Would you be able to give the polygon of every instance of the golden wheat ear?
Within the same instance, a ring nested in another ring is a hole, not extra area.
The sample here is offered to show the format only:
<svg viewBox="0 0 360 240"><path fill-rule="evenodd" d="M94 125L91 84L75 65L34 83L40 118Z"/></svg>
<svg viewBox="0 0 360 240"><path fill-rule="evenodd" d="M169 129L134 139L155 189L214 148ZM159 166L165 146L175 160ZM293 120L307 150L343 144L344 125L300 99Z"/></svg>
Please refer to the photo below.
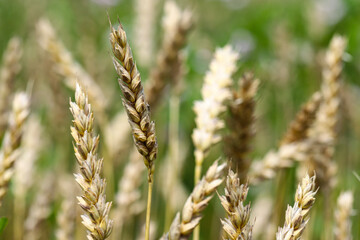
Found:
<svg viewBox="0 0 360 240"><path fill-rule="evenodd" d="M85 214L81 216L83 225L87 228L87 235L88 239L100 239L102 240L108 238L112 229L113 221L109 219L109 214L112 203L106 201L105 191L106 187L106 183L105 179L101 178L101 171L103 163L103 159L98 158L97 153L97 149L99 142L99 136L94 133L94 117L91 105L89 104L87 95L84 93L79 84L77 84L75 94L75 102L70 101L70 110L74 118L72 127L71 128L71 134L74 140L74 150L80 170L80 172L74 175L77 182L83 190L83 195L78 197L79 204L85 212Z"/></svg>
<svg viewBox="0 0 360 240"><path fill-rule="evenodd" d="M351 220L351 216L355 214L353 213L355 212L353 208L354 196L352 191L347 191L341 193L337 200L337 206L335 210L335 227L334 231L335 239L338 240L350 240L352 239L351 228L352 223Z"/></svg>

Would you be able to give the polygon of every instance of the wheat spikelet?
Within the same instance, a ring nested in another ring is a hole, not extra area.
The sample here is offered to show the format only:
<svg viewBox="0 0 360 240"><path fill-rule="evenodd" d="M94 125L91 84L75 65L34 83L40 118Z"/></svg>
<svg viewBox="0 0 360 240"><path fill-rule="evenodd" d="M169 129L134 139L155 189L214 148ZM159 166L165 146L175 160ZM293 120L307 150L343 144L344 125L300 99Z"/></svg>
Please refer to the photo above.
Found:
<svg viewBox="0 0 360 240"><path fill-rule="evenodd" d="M12 91L14 83L15 78L21 69L20 60L22 56L22 51L21 42L19 38L13 37L9 42L7 47L3 55L2 63L0 71L0 136L2 136L8 120L7 113L7 108L10 102L10 95Z"/></svg>
<svg viewBox="0 0 360 240"><path fill-rule="evenodd" d="M210 71L207 72L201 92L203 101L196 101L194 107L196 127L193 131L192 137L195 148L195 183L200 179L202 164L211 146L215 144L221 140L221 136L216 132L224 127L224 123L223 120L219 119L219 115L227 109L224 105L227 100L231 99L230 87L232 83L231 75L236 71L236 62L239 56L229 45L216 50L214 57L210 64Z"/></svg>
<svg viewBox="0 0 360 240"><path fill-rule="evenodd" d="M288 206L285 219L285 223L283 228L279 228L275 238L278 240L296 240L300 238L304 230L309 219L309 213L315 201L315 195L317 191L315 188L315 174L312 178L307 174L302 180L297 189L295 196L295 203L293 207Z"/></svg>
<svg viewBox="0 0 360 240"><path fill-rule="evenodd" d="M141 65L148 66L152 63L153 57L154 47L156 18L157 14L157 10L158 0L136 0L134 4L135 13L134 30L134 44L137 51L136 55Z"/></svg>
<svg viewBox="0 0 360 240"><path fill-rule="evenodd" d="M351 220L350 218L354 211L353 208L353 203L354 197L352 192L351 191L347 191L341 193L337 200L337 206L335 212L335 223L336 223L334 231L335 237L336 240L352 240L351 227Z"/></svg>
<svg viewBox="0 0 360 240"><path fill-rule="evenodd" d="M53 201L55 196L54 193L55 182L54 175L50 172L41 178L40 187L35 198L31 207L28 215L25 221L25 234L24 239L31 240L36 240L40 239L45 231L41 231L41 226L44 221L50 216L52 209L51 204Z"/></svg>
<svg viewBox="0 0 360 240"><path fill-rule="evenodd" d="M9 116L8 124L8 128L5 134L0 153L0 206L7 191L8 186L9 182L13 175L14 168L14 164L20 154L19 150L22 136L23 132L23 126L28 116L29 112L29 106L30 102L29 98L27 94L23 92L17 93L14 97L12 105L12 111Z"/></svg>
<svg viewBox="0 0 360 240"><path fill-rule="evenodd" d="M246 179L246 175L251 163L247 155L251 149L250 143L255 133L254 123L255 121L254 113L255 109L255 102L254 98L259 85L259 80L254 78L253 74L249 72L244 74L243 76L239 81L239 88L238 92L233 92L233 97L229 108L230 112L230 116L228 119L228 126L231 132L225 139L225 152L227 156L231 161L232 169L236 169L240 179Z"/></svg>
<svg viewBox="0 0 360 240"><path fill-rule="evenodd" d="M41 47L48 53L54 64L56 70L59 74L65 78L65 84L75 91L77 80L81 86L88 91L89 97L91 101L94 105L95 111L99 112L98 118L103 117L103 113L106 107L107 103L107 98L99 86L94 80L81 66L81 65L74 60L71 54L65 47L58 37L53 27L50 22L46 19L41 19L37 24L36 28L38 37L38 41Z"/></svg>
<svg viewBox="0 0 360 240"><path fill-rule="evenodd" d="M162 42L162 46L158 54L156 66L153 69L150 75L150 79L146 86L145 91L148 102L153 109L156 107L161 99L159 93L163 92L168 82L176 83L177 68L182 60L180 52L181 48L185 45L188 34L193 24L192 15L190 11L186 10L182 10L172 1L168 1L165 3L163 23L164 34Z"/></svg>
<svg viewBox="0 0 360 240"><path fill-rule="evenodd" d="M311 97L301 108L296 115L282 139L280 145L282 145L299 141L306 139L308 130L314 122L316 118L316 114L319 108L322 99L321 92L315 92Z"/></svg>
<svg viewBox="0 0 360 240"><path fill-rule="evenodd" d="M248 240L252 239L252 225L249 221L250 217L250 204L244 206L248 191L248 187L247 184L240 184L240 180L237 176L233 171L229 170L229 172L226 180L225 195L219 196L222 205L226 211L228 216L227 218L221 220L223 228L226 233L226 239L236 240L240 239L244 240Z"/></svg>
<svg viewBox="0 0 360 240"><path fill-rule="evenodd" d="M152 179L154 170L154 161L157 155L157 144L155 132L155 123L150 120L150 113L149 106L146 101L141 82L140 74L138 71L132 55L130 47L127 41L126 33L120 23L118 29L116 30L111 26L110 40L114 56L113 61L116 70L119 76L119 84L123 94L123 104L126 110L132 130L135 144L140 154L144 156L144 162L148 170L148 181L152 183Z"/></svg>
<svg viewBox="0 0 360 240"><path fill-rule="evenodd" d="M206 174L198 183L194 188L192 192L188 198L182 210L182 216L180 219L180 213L177 214L171 225L169 232L165 234L161 239L164 240L184 240L189 238L194 229L199 223L202 217L201 214L206 207L213 196L212 195L216 189L222 182L223 172L226 166L225 164L218 165L216 160L208 170Z"/></svg>
<svg viewBox="0 0 360 240"><path fill-rule="evenodd" d="M73 127L71 127L71 134L74 140L74 149L76 158L80 168L80 173L74 174L77 182L83 190L83 195L78 198L79 204L86 213L82 216L83 224L87 229L87 235L88 239L100 240L105 239L110 235L112 229L113 221L109 219L109 213L111 206L111 202L106 202L105 190L106 186L106 181L99 176L102 168L103 160L97 157L97 149L99 141L99 136L96 136L94 132L94 118L91 106L88 102L88 98L87 97L78 84L77 83L75 94L75 102L70 102L70 110L74 118L73 123Z"/></svg>

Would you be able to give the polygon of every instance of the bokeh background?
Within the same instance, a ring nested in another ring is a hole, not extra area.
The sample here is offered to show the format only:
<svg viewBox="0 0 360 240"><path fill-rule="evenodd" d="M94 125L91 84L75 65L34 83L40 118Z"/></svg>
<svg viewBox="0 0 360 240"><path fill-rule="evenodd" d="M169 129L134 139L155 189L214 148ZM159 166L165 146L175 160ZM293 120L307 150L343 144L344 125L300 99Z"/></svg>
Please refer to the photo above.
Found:
<svg viewBox="0 0 360 240"><path fill-rule="evenodd" d="M201 98L200 91L209 62L216 47L230 44L240 53L239 70L234 77L235 82L246 70L251 70L262 81L257 95L256 118L256 134L251 155L255 159L260 158L271 149L277 147L283 133L299 108L321 85L321 67L323 54L332 36L337 33L348 39L343 76L341 118L335 159L338 164L337 184L331 197L334 203L341 190L353 190L355 195L354 209L359 209L360 183L354 173L360 174L360 30L360 2L356 0L305 0L301 1L267 0L184 0L176 2L183 8L188 8L193 12L195 23L184 49L186 71L180 97L180 128L181 156L184 160L180 176L184 185L184 192L189 193L193 187L193 177L194 161L191 135L194 125L193 101ZM108 14L113 23L119 17L127 33L134 55L138 55L135 42L148 41L148 39L134 39L142 28L136 21L137 9L136 1L113 0L0 0L0 55L4 52L10 37L17 36L21 37L23 49L22 69L15 82L15 90L32 88L32 112L38 116L44 129L42 142L44 146L36 165L35 182L28 195L26 204L29 209L34 201L38 182L43 181L43 177L49 170L55 174L61 171L71 173L76 165L69 128L72 116L68 110L69 98L73 96L73 91L62 84L53 85L51 78L60 78L53 70L38 42L35 27L40 18L47 18L55 28L57 35L74 57L102 88L110 103L106 114L111 118L123 109L116 74L113 68L108 38L109 32ZM263 200L264 208L272 208L275 212L276 201L282 201L283 205L278 211L283 222L286 204L292 204L297 182L296 166L280 173L278 177L250 189L248 198L253 207L257 201ZM168 151L169 111L170 88L153 117L156 123L159 145L159 156L156 169L160 169ZM147 64L137 59L138 67L145 82L155 64L163 33L161 26L164 0L157 0L153 30L153 52ZM219 239L221 226L219 218L225 216L216 195L205 212L201 225L202 239ZM164 181L159 170L156 174L155 194L153 199L152 218L156 223L156 237L160 236L168 228L165 217L166 200L160 192ZM311 234L307 234L307 239L324 239L324 232L333 230L324 228L323 214L325 210L320 197L311 216ZM49 217L42 224L44 233L41 239L55 239L56 217L60 203L55 199L51 206ZM0 239L13 239L13 204L10 192L5 204L0 210L0 214L9 217L9 223ZM117 182L123 174L126 158L119 156L113 163L114 177L113 182L108 183L110 201L117 189ZM144 212L128 222L124 239L135 239L143 223ZM213 160L223 155L221 142L211 152L204 164L206 169ZM354 239L360 239L360 218L358 213L352 217L353 225L352 231ZM264 232L258 239L274 239ZM143 199L146 195L146 184L143 184ZM183 204L179 197L179 207ZM51 194L57 195L54 188ZM100 138L104 134L99 130ZM223 193L222 186L218 191Z"/></svg>

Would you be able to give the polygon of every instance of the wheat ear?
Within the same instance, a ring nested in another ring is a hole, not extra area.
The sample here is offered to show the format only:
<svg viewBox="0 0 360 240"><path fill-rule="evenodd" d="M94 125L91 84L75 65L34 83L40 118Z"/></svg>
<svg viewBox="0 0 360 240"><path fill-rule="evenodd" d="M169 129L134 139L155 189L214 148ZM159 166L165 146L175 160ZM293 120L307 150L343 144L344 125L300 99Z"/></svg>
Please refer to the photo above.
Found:
<svg viewBox="0 0 360 240"><path fill-rule="evenodd" d="M307 174L302 180L302 181L298 186L295 196L295 203L293 207L288 206L286 213L285 222L283 228L279 228L276 234L276 240L295 240L300 238L304 230L309 219L309 214L312 207L315 201L315 195L317 191L315 188L315 175L311 177Z"/></svg>
<svg viewBox="0 0 360 240"><path fill-rule="evenodd" d="M208 170L206 174L198 183L194 188L192 192L186 201L184 206L182 210L182 216L180 219L180 213L177 214L171 225L169 232L165 234L161 239L164 240L183 240L188 239L195 228L199 224L202 217L201 214L204 210L213 196L213 194L218 186L223 182L223 172L226 167L226 164L218 165L218 161L215 161L212 165Z"/></svg>
<svg viewBox="0 0 360 240"><path fill-rule="evenodd" d="M150 120L150 113L149 106L145 99L139 71L138 71L132 55L130 47L128 43L126 34L120 22L117 31L111 26L110 40L114 56L113 61L116 70L119 76L119 84L123 94L123 104L128 115L128 119L132 129L135 144L140 154L144 156L144 163L148 169L149 175L148 179L151 183L154 169L154 161L157 155L157 145L155 131L155 123Z"/></svg>
<svg viewBox="0 0 360 240"><path fill-rule="evenodd" d="M226 110L225 103L226 101L231 99L231 94L230 87L232 83L231 75L236 71L236 62L239 56L229 45L216 50L214 57L210 64L210 68L205 77L203 86L201 91L202 97L202 101L196 101L194 105L194 111L196 115L195 121L196 127L193 131L192 137L195 148L194 154L195 156L195 183L197 183L200 179L203 160L206 156L211 146L217 143L221 140L221 136L216 132L224 127L224 121L219 118L219 115Z"/></svg>
<svg viewBox="0 0 360 240"><path fill-rule="evenodd" d="M354 198L353 193L354 192L348 191L341 193L337 200L337 206L335 212L335 223L336 223L334 231L335 237L336 240L352 240L351 227L351 221L350 217L354 214L353 205Z"/></svg>
<svg viewBox="0 0 360 240"><path fill-rule="evenodd" d="M65 84L71 89L75 90L77 81L85 89L87 89L89 97L97 113L98 119L102 121L100 118L105 117L104 111L107 105L107 98L100 87L96 82L83 68L79 63L74 60L71 54L65 47L58 36L57 36L55 31L49 20L45 19L40 19L36 27L39 45L41 46L50 57L50 58L54 64L55 69L65 80Z"/></svg>
<svg viewBox="0 0 360 240"><path fill-rule="evenodd" d="M172 84L176 83L177 68L181 63L181 53L180 51L185 44L190 30L193 25L192 15L190 11L186 10L182 10L172 1L166 1L164 9L165 11L163 19L163 26L164 32L162 41L162 45L157 57L157 62L150 74L150 78L145 88L145 92L149 103L153 110L157 106L161 99L158 94L163 91L169 82Z"/></svg>
<svg viewBox="0 0 360 240"><path fill-rule="evenodd" d="M115 68L120 78L118 80L121 89L123 94L122 100L127 113L129 122L133 132L133 138L136 146L140 154L143 155L145 164L148 169L148 195L146 219L146 240L149 240L150 226L150 218L151 202L153 183L153 175L155 167L154 161L155 161L157 154L157 142L155 132L155 123L150 118L150 107L147 103L141 82L140 74L134 61L130 47L128 43L126 34L120 22L117 30L114 29L109 19L111 29L110 40L114 56L113 61Z"/></svg>
<svg viewBox="0 0 360 240"><path fill-rule="evenodd" d="M109 213L111 206L111 202L106 202L105 190L106 186L106 181L100 175L103 163L103 159L99 159L97 155L97 149L99 141L99 136L95 135L94 128L94 118L91 106L88 102L88 98L87 97L78 84L77 83L75 94L75 102L70 101L70 110L74 118L72 127L71 128L71 134L74 140L74 149L76 158L80 168L80 173L74 174L76 180L82 189L84 194L78 198L79 204L84 210L85 214L81 216L83 221L83 225L87 228L87 235L88 239L100 240L105 239L110 235L112 229L113 221L109 219Z"/></svg>
<svg viewBox="0 0 360 240"><path fill-rule="evenodd" d="M245 240L252 240L252 225L249 221L250 217L250 204L244 206L248 191L248 187L247 184L240 184L240 180L237 176L233 171L229 170L229 172L226 180L225 195L219 196L222 205L226 211L228 216L227 218L221 220L222 225L224 230L227 234L226 239L236 240L240 239Z"/></svg>
<svg viewBox="0 0 360 240"><path fill-rule="evenodd" d="M0 72L0 137L2 136L6 126L8 118L7 115L7 108L10 102L10 95L12 91L14 83L15 78L21 69L20 60L22 56L22 51L21 42L19 38L13 37L9 42L7 47L4 53L1 67Z"/></svg>
<svg viewBox="0 0 360 240"><path fill-rule="evenodd" d="M282 139L280 145L288 144L306 139L308 131L316 119L316 115L320 105L322 97L320 92L315 92L311 97L301 108L296 115Z"/></svg>
<svg viewBox="0 0 360 240"><path fill-rule="evenodd" d="M242 179L246 179L246 176L251 163L247 155L251 149L250 142L255 134L255 126L254 128L255 118L254 114L255 108L255 97L259 84L259 80L254 78L252 73L249 72L244 74L242 78L239 81L239 89L237 92L233 91L233 98L229 104L230 116L227 121L231 133L225 137L225 152L228 158L231 159L231 163L232 169L236 170L241 180Z"/></svg>
<svg viewBox="0 0 360 240"><path fill-rule="evenodd" d="M29 108L30 102L29 97L26 93L22 92L21 93L17 93L14 97L12 105L12 110L9 116L8 127L4 137L0 153L0 207L8 188L8 185L13 175L14 169L14 164L18 157L19 157L21 140L23 132L23 126L29 114Z"/></svg>

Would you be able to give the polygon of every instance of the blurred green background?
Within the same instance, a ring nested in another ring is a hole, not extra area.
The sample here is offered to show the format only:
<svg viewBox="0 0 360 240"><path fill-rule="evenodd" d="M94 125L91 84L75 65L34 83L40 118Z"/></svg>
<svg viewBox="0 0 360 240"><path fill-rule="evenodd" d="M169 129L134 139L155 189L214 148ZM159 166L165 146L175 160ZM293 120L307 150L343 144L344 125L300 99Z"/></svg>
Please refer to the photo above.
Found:
<svg viewBox="0 0 360 240"><path fill-rule="evenodd" d="M234 77L235 82L245 70L252 70L261 81L259 92L257 96L257 132L252 155L256 158L260 158L269 150L277 147L283 133L299 108L321 84L321 61L324 51L333 35L337 33L349 39L343 77L344 81L341 124L335 160L338 164L338 183L332 195L334 204L340 191L353 189L355 197L354 209L359 209L360 182L355 178L353 171L360 174L360 113L359 109L360 97L360 0L274 0L270 1L262 0L183 0L177 2L183 8L192 9L196 22L185 48L187 70L183 92L181 96L180 127L180 138L188 150L183 152L185 160L181 176L188 191L192 190L194 165L191 135L194 125L193 101L199 99L204 75L216 47L231 44L240 52L239 70ZM39 173L50 169L55 172L58 166L71 172L75 164L71 144L69 129L71 118L68 108L68 99L73 96L73 92L64 86L58 93L64 96L64 114L62 119L52 118L52 93L48 92L49 73L36 38L35 27L38 20L42 17L48 18L54 26L61 40L75 58L95 79L107 95L111 103L108 112L109 116L113 116L122 109L120 93L111 59L111 52L108 40L109 30L107 12L114 23L118 16L127 32L131 44L136 26L134 22L135 8L133 1L115 0L0 0L0 53L2 54L10 38L16 35L22 39L24 49L23 68L15 84L18 90L26 88L30 82L34 83L32 110L40 116L49 139L39 161ZM291 168L285 176L287 181L280 183L275 179L250 189L248 199L252 202L265 196L272 196L274 200L278 194L285 191L285 202L281 219L283 219L287 203L292 204L297 182L295 167ZM202 222L202 239L217 239L221 228L219 218L225 216L219 201L216 195L205 213ZM167 150L167 137L169 113L168 94L164 99L160 110L153 116L156 122L159 145L159 159L157 166L161 165ZM154 195L152 217L157 223L157 237L164 233L164 200L159 193ZM320 198L312 215L315 220L310 221L315 234L308 239L323 239L323 233L332 229L324 229L322 216L323 206ZM159 49L162 37L161 20L163 12L163 0L158 0L157 17L155 28L155 52ZM222 147L220 143L211 153L205 162L206 169L213 160L222 155ZM360 218L357 213L353 218L353 239L360 239ZM156 61L155 54L152 63L147 67L138 62L140 72L145 80ZM115 165L115 177L119 180L125 162ZM57 208L56 204L47 225L54 227ZM136 231L143 216L140 216L131 226ZM3 239L11 239L11 224L6 231ZM137 49L133 47L133 52L136 56ZM157 193L160 186L154 186ZM30 193L29 202L34 197ZM218 191L223 194L222 186ZM1 209L7 213L12 211ZM272 239L266 236L262 239Z"/></svg>

